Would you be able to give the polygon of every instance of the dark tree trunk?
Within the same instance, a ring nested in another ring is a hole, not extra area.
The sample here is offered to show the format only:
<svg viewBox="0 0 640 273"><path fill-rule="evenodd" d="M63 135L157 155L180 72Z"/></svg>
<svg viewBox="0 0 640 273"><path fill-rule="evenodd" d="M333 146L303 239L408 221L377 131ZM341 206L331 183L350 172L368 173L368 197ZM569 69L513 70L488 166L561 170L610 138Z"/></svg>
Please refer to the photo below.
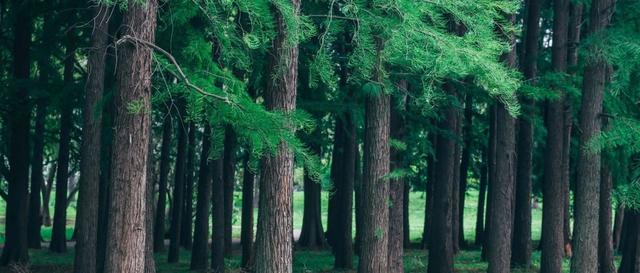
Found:
<svg viewBox="0 0 640 273"><path fill-rule="evenodd" d="M640 214L636 211L632 209L625 210L625 225L627 226L623 235L624 246L622 250L622 259L618 273L636 273L640 272Z"/></svg>
<svg viewBox="0 0 640 273"><path fill-rule="evenodd" d="M253 214L254 210L254 187L255 175L250 168L250 153L247 153L243 161L243 174L242 197L241 234L242 253L241 264L243 268L251 268L253 258L253 244L254 234L253 230L254 216Z"/></svg>
<svg viewBox="0 0 640 273"><path fill-rule="evenodd" d="M488 157L487 163L488 161L487 199L485 225L483 243L481 254L481 259L486 262L487 258L487 255L489 243L489 239L487 235L490 234L491 219L493 214L492 207L493 199L492 194L493 195L496 176L496 157L497 135L497 111L495 106L492 106L489 110L489 126Z"/></svg>
<svg viewBox="0 0 640 273"><path fill-rule="evenodd" d="M108 228L108 238L105 265L105 273L141 273L145 271L145 215L147 211L146 192L146 175L150 121L151 73L152 55L151 49L132 43L124 43L118 50L117 88L119 92L115 99L116 108L111 172L113 180ZM123 24L124 35L132 35L141 40L153 43L155 34L157 4L155 0L148 0L144 5L132 0L128 5ZM133 101L139 101L142 107L139 112L132 113L128 104Z"/></svg>
<svg viewBox="0 0 640 273"><path fill-rule="evenodd" d="M193 121L190 121L189 126L188 140L186 165L185 170L185 188L182 223L180 240L183 247L187 249L191 249L193 241L193 191L195 146L195 133L196 129Z"/></svg>
<svg viewBox="0 0 640 273"><path fill-rule="evenodd" d="M7 265L13 263L28 263L27 214L28 204L29 148L29 129L31 108L28 99L29 91L26 85L17 85L15 89L10 92L9 112L11 116L8 127L10 132L8 157L9 163L8 194L6 212L5 242L0 259L0 265ZM32 14L32 1L13 0L12 3L16 18L13 25L14 35L12 57L13 76L18 82L28 80L30 75L30 56L31 38L33 29Z"/></svg>
<svg viewBox="0 0 640 273"><path fill-rule="evenodd" d="M429 138L434 151L433 150L433 154L428 155L427 160L427 177L425 193L425 214L422 238L422 249L428 249L430 241L429 236L432 231L431 226L433 214L433 207L434 203L433 192L436 179L436 157L435 152L437 145L437 141L438 137L434 131L429 133Z"/></svg>
<svg viewBox="0 0 640 273"><path fill-rule="evenodd" d="M453 273L453 257L451 209L452 203L453 178L455 154L455 140L438 133L435 149L435 174L434 179L431 183L433 184L433 205L429 212L431 217L428 236L429 240L428 273ZM453 105L446 105L442 110L443 119L439 121L438 128L445 132L455 132L457 114ZM453 95L453 90L449 83L445 83L445 90L449 95Z"/></svg>
<svg viewBox="0 0 640 273"><path fill-rule="evenodd" d="M354 246L354 251L358 256L360 252L360 245L363 229L364 215L362 215L362 160L359 147L359 141L356 135L355 158L354 193L355 198L354 203L355 218L356 232Z"/></svg>
<svg viewBox="0 0 640 273"><path fill-rule="evenodd" d="M292 273L292 235L293 231L292 212L293 160L293 153L285 142L281 142L274 154L266 155L262 160L262 168L260 177L259 206L256 241L255 273L268 273L272 272L287 273ZM287 113L293 112L296 107L296 93L298 66L298 45L287 45L286 41L289 34L285 27L285 17L298 17L300 10L300 0L291 0L291 14L281 14L285 11L274 9L277 31L270 57L270 71L278 71L277 76L268 82L265 94L265 105L268 110L275 110Z"/></svg>
<svg viewBox="0 0 640 273"><path fill-rule="evenodd" d="M80 175L77 209L77 230L74 269L74 273L97 273L97 238L98 216L98 200L100 195L101 157L101 140L102 118L101 113L97 110L101 101L104 88L105 72L105 62L108 39L109 16L111 9L103 5L99 5L94 8L95 22L91 40L92 47L88 60L88 76L85 89L85 101L83 111L83 130L80 165Z"/></svg>
<svg viewBox="0 0 640 273"><path fill-rule="evenodd" d="M454 133L455 137L455 151L453 165L453 170L451 204L451 223L452 249L455 256L459 251L459 243L460 245L459 236L460 228L459 224L460 216L459 198L460 194L460 169L461 161L460 163L461 147L458 141L461 133L461 117L460 112L456 109L456 119L455 121L456 125ZM455 89L456 95L459 99L459 93Z"/></svg>
<svg viewBox="0 0 640 273"><path fill-rule="evenodd" d="M357 169L356 163L358 154L357 149L357 132L353 112L347 111L344 115L344 127L342 147L343 156L342 161L342 179L336 190L337 206L338 213L336 221L335 237L336 241L333 248L336 260L335 258L334 268L348 269L352 268L353 249L352 228L353 195Z"/></svg>
<svg viewBox="0 0 640 273"><path fill-rule="evenodd" d="M601 160L599 152L595 152L585 149L580 149L577 169L578 177L576 182L575 201L575 216L573 250L573 256L571 266L571 273L595 273L598 269L598 260L597 255L598 243L597 239L598 229L600 169ZM608 65L605 59L595 56L586 63L583 79L582 103L580 111L580 147L587 145L592 138L600 133L601 129L600 114L601 116L605 82L605 76ZM594 0L591 5L589 32L593 35L597 35L606 28L609 23L610 16L614 9L614 0ZM595 43L587 51L596 56L601 49Z"/></svg>
<svg viewBox="0 0 640 273"><path fill-rule="evenodd" d="M28 232L28 244L29 248L40 249L42 239L41 232L42 220L41 193L44 182L43 169L44 143L45 123L47 114L46 110L47 106L46 101L41 99L37 104L36 118L35 125L33 145L33 153L31 161L31 185L29 199Z"/></svg>
<svg viewBox="0 0 640 273"><path fill-rule="evenodd" d="M161 147L160 164L159 170L158 195L156 209L156 213L154 221L154 252L159 252L164 250L165 238L165 223L167 187L170 165L171 142L172 130L172 123L171 114L166 114L163 124L163 131Z"/></svg>
<svg viewBox="0 0 640 273"><path fill-rule="evenodd" d="M479 246L483 245L484 231L484 223L485 205L487 185L487 159L486 150L483 149L482 154L482 163L480 166L480 177L479 194L478 198L476 219L475 230L475 245Z"/></svg>
<svg viewBox="0 0 640 273"><path fill-rule="evenodd" d="M210 172L212 177L212 216L213 220L212 231L211 258L211 268L214 273L222 273L225 271L224 264L224 204L223 165L223 159L220 157L212 161L211 165L212 165Z"/></svg>
<svg viewBox="0 0 640 273"><path fill-rule="evenodd" d="M389 191L389 219L388 264L389 268L387 272L394 273L400 273L404 272L403 260L404 250L404 200L405 182L403 177L399 177L390 180ZM405 118L402 113L406 104L406 95L398 95L394 100L390 116L390 126L391 138L399 141L403 141L406 133ZM403 151L395 148L391 148L390 161L390 171L397 171L405 167ZM400 92L407 92L407 80L402 80L396 85Z"/></svg>
<svg viewBox="0 0 640 273"><path fill-rule="evenodd" d="M600 202L598 244L599 273L615 273L613 240L612 227L612 192L613 184L612 175L610 170L606 163L602 162L601 178L600 185Z"/></svg>
<svg viewBox="0 0 640 273"><path fill-rule="evenodd" d="M60 132L58 154L58 166L56 178L56 185L55 204L53 224L50 246L50 251L60 253L66 251L66 216L69 170L69 162L71 139L71 131L73 128L73 100L64 100L61 105ZM63 79L65 86L69 86L73 83L74 65L75 60L74 56L76 48L75 34L73 30L68 30L66 34L66 48L64 66L64 74ZM63 90L65 96L74 97L71 90Z"/></svg>
<svg viewBox="0 0 640 273"><path fill-rule="evenodd" d="M464 114L464 124L462 130L464 144L461 156L460 171L460 178L459 209L458 227L459 235L458 235L460 247L465 247L466 243L464 235L464 215L466 192L467 186L468 172L471 164L472 142L473 138L472 134L473 104L473 96L470 93L466 95Z"/></svg>
<svg viewBox="0 0 640 273"><path fill-rule="evenodd" d="M562 259L564 255L564 224L563 170L562 165L564 142L563 138L564 124L564 94L563 90L557 90L561 97L559 99L547 101L546 110L546 118L547 136L545 153L543 195L544 201L543 210L541 248L541 273L560 273L562 269ZM569 0L554 0L553 37L552 60L552 70L557 73L566 73L567 69L568 40L568 26Z"/></svg>
<svg viewBox="0 0 640 273"><path fill-rule="evenodd" d="M180 242L182 223L184 199L184 186L187 150L188 130L182 121L178 121L178 139L176 159L174 175L175 175L174 181L173 196L171 211L172 215L169 232L169 244L168 263L179 263ZM186 115L185 106L185 102L181 97L178 106L180 117L184 117Z"/></svg>
<svg viewBox="0 0 640 273"><path fill-rule="evenodd" d="M297 242L300 247L312 249L319 249L324 247L324 237L321 218L321 184L317 181L313 181L309 174L307 169L305 167L304 180L304 203L303 220L301 232L298 242ZM320 130L316 129L309 137L307 144L311 152L317 155L321 155L321 147L319 142L320 136Z"/></svg>
<svg viewBox="0 0 640 273"><path fill-rule="evenodd" d="M154 187L154 170L153 166L155 161L153 157L153 132L151 124L149 127L149 135L147 159L145 194L145 206L144 227L145 231L144 262L144 273L156 273L156 266L153 249L153 231L154 209L154 193L153 195Z"/></svg>
<svg viewBox="0 0 640 273"><path fill-rule="evenodd" d="M619 204L616 210L613 233L613 244L614 250L619 250L620 248L620 244L623 232L622 233L623 228L625 208L624 204Z"/></svg>
<svg viewBox="0 0 640 273"><path fill-rule="evenodd" d="M410 182L404 183L403 196L403 248L406 249L411 248L410 229L409 208L409 204L411 188Z"/></svg>
<svg viewBox="0 0 640 273"><path fill-rule="evenodd" d="M518 119L517 165L516 178L515 209L514 217L515 215L513 240L512 263L519 266L528 267L531 263L532 244L531 239L531 200L532 182L531 178L532 168L533 130L533 125L531 121L534 115L533 110L534 106L532 101L528 98L521 99L525 114ZM531 85L535 85L537 80L537 66L540 24L539 26L542 0L528 0L527 7L526 30L524 56L522 70L525 78Z"/></svg>
<svg viewBox="0 0 640 273"><path fill-rule="evenodd" d="M209 214L212 191L211 180L211 164L209 160L210 147L211 143L211 128L209 124L205 124L202 140L202 149L200 155L199 175L197 187L197 192L196 215L194 229L194 233L190 269L197 271L204 271L207 269L209 229Z"/></svg>
<svg viewBox="0 0 640 273"><path fill-rule="evenodd" d="M225 127L224 150L224 172L223 176L224 184L224 218L225 216L224 239L225 255L230 257L232 249L232 217L234 209L234 202L233 200L235 185L236 146L237 146L236 134L230 126Z"/></svg>
<svg viewBox="0 0 640 273"><path fill-rule="evenodd" d="M97 272L100 273L104 272L105 266L107 243L107 233L109 220L110 198L112 189L111 162L113 147L113 130L115 107L115 99L109 99L105 107L102 112L102 122L101 135L102 143L100 152L101 154L101 170L108 170L101 173L99 185L98 208L98 225L97 230L98 234L97 241ZM102 98L110 98L115 92L111 89L104 88L107 93ZM115 81L115 78L104 81L107 83ZM112 78L111 74L105 74L108 78Z"/></svg>
<svg viewBox="0 0 640 273"><path fill-rule="evenodd" d="M332 182L332 186L329 193L328 200L327 226L326 237L327 243L333 247L337 231L338 217L340 212L338 206L339 199L338 198L338 192L340 187L343 182L344 175L343 173L345 169L343 160L344 156L344 145L343 143L345 139L344 124L343 116L339 115L335 119L335 127L333 139L333 148L332 152L330 176Z"/></svg>

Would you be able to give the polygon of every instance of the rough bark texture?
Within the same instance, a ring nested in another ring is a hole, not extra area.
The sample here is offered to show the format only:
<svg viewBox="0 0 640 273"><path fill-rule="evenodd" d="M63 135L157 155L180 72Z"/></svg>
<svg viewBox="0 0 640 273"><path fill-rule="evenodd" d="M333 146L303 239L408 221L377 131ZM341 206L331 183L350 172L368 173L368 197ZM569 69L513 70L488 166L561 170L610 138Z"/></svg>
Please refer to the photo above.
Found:
<svg viewBox="0 0 640 273"><path fill-rule="evenodd" d="M321 217L321 186L320 182L314 180L310 177L307 169L305 167L304 176L304 203L303 220L301 232L299 239L297 243L300 247L312 249L319 249L325 245ZM313 139L307 141L309 149L313 154L320 155L321 153L321 147L319 141L321 136L320 131L316 129L309 137Z"/></svg>
<svg viewBox="0 0 640 273"><path fill-rule="evenodd" d="M185 171L185 180L184 182L185 186L182 223L180 241L181 246L187 249L191 249L193 241L193 189L195 149L195 133L196 129L193 121L189 121L189 125L188 140Z"/></svg>
<svg viewBox="0 0 640 273"><path fill-rule="evenodd" d="M254 189L255 175L250 168L250 154L247 153L243 161L243 172L242 199L241 232L241 241L242 253L241 264L243 268L249 268L252 266L253 254L254 224Z"/></svg>
<svg viewBox="0 0 640 273"><path fill-rule="evenodd" d="M600 185L599 238L598 248L599 264L599 273L615 273L613 241L612 226L612 192L613 184L612 175L610 170L606 163L602 162L601 178Z"/></svg>
<svg viewBox="0 0 640 273"><path fill-rule="evenodd" d="M209 226L209 217L211 197L212 193L210 165L209 157L211 140L211 128L209 124L205 124L202 140L202 149L200 155L199 176L197 186L197 196L196 211L193 242L192 248L190 270L203 271L207 270L208 252Z"/></svg>
<svg viewBox="0 0 640 273"><path fill-rule="evenodd" d="M151 49L139 44L125 43L119 46L118 53L117 88L119 92L115 98L116 107L112 161L112 191L111 196L108 229L108 238L105 265L105 273L143 273L145 268L145 248L146 180L146 170L150 123L151 67L152 60ZM155 34L157 4L155 0L149 0L144 4L131 0L123 22L124 33L145 41L153 43ZM138 103L141 108L136 112L131 112L127 106L134 102Z"/></svg>
<svg viewBox="0 0 640 273"><path fill-rule="evenodd" d="M624 218L625 208L624 204L619 204L617 207L615 215L613 233L613 244L614 250L619 250L619 248L622 236L622 229L624 221Z"/></svg>
<svg viewBox="0 0 640 273"><path fill-rule="evenodd" d="M541 257L541 273L560 273L562 269L562 259L564 255L564 230L563 226L564 220L563 171L562 167L564 146L564 90L556 90L560 95L559 99L547 101L546 118L547 136L545 153L543 195L544 200L542 225L543 235L541 239L542 252ZM552 70L557 73L563 73L567 71L569 4L569 0L554 0L553 37L552 60Z"/></svg>
<svg viewBox="0 0 640 273"><path fill-rule="evenodd" d="M400 273L404 272L403 260L404 252L404 200L405 182L403 176L390 180L389 193L389 243L388 264L389 268L387 272L394 273ZM402 142L406 133L405 118L402 113L406 104L406 96L401 95L394 97L390 118L391 138ZM390 171L396 171L405 167L403 151L392 147L390 157ZM407 91L407 82L402 80L396 85L401 93Z"/></svg>
<svg viewBox="0 0 640 273"><path fill-rule="evenodd" d="M8 159L10 168L8 182L8 197L6 211L5 243L0 260L0 265L7 265L13 263L24 263L28 262L27 237L27 209L29 165L29 127L24 124L29 124L31 109L28 99L29 90L26 85L17 85L15 89L10 91L11 102L9 106L9 111L11 118L8 125L10 133L9 140ZM13 76L18 81L23 81L29 79L30 69L30 57L31 37L33 29L32 14L32 1L13 0L12 4L16 13L13 28L14 37L13 44Z"/></svg>
<svg viewBox="0 0 640 273"><path fill-rule="evenodd" d="M233 200L235 184L236 147L237 145L236 134L230 126L225 127L224 148L224 172L223 176L224 184L224 208L225 218L224 237L225 255L231 255L232 247L232 223L234 207L234 202Z"/></svg>
<svg viewBox="0 0 640 273"><path fill-rule="evenodd" d="M73 128L73 99L66 100L61 103L60 129L58 155L58 161L56 179L56 186L55 203L53 225L50 246L50 251L60 253L66 251L66 216L69 170L69 163L71 139L71 131ZM75 31L71 30L66 31L65 44L65 56L63 78L65 86L71 86L74 80L74 69L76 42ZM64 96L74 96L71 90L63 90Z"/></svg>
<svg viewBox="0 0 640 273"><path fill-rule="evenodd" d="M478 201L477 206L475 230L475 239L474 241L476 246L480 246L483 244L484 232L484 223L485 205L488 175L487 164L486 162L487 160L486 150L483 150L482 158L483 162L480 166L480 184Z"/></svg>
<svg viewBox="0 0 640 273"><path fill-rule="evenodd" d="M640 215L637 211L630 209L625 212L625 222L627 226L623 240L625 243L622 252L622 259L618 273L636 273L640 272L640 236L639 232L640 228Z"/></svg>
<svg viewBox="0 0 640 273"><path fill-rule="evenodd" d="M149 127L149 135L146 173L145 190L145 210L144 223L145 235L144 258L144 273L156 273L156 266L153 248L153 241L154 201L154 163L155 161L153 157L154 153L153 148L153 132L151 124Z"/></svg>
<svg viewBox="0 0 640 273"><path fill-rule="evenodd" d="M451 220L452 195L454 166L453 162L455 157L455 140L449 138L438 133L435 149L435 168L436 170L433 183L433 205L431 209L431 213L429 241L428 273L453 273L453 254ZM438 128L443 131L448 132L454 132L457 113L455 109L452 105L446 105L442 111L443 119L439 121ZM451 95L453 92L449 83L445 83L445 91Z"/></svg>
<svg viewBox="0 0 640 273"><path fill-rule="evenodd" d="M172 215L170 224L169 235L169 242L168 263L179 263L180 242L182 223L184 199L184 189L187 148L188 134L188 130L183 122L179 121L177 126L178 134L178 139L177 150L174 174L174 186L173 190L171 211ZM180 113L179 117L183 117L186 115L184 99L178 102L178 108Z"/></svg>
<svg viewBox="0 0 640 273"><path fill-rule="evenodd" d="M211 165L212 187L212 228L211 261L211 268L214 273L220 273L224 272L224 213L224 197L223 174L223 158L218 158L213 160Z"/></svg>
<svg viewBox="0 0 640 273"><path fill-rule="evenodd" d="M97 273L97 237L98 215L98 203L100 187L99 183L101 174L100 165L101 156L100 151L101 141L102 117L98 107L101 100L104 88L106 47L108 42L109 8L103 5L99 5L94 8L95 17L91 43L92 47L88 59L88 75L85 90L85 100L83 112L83 130L80 165L80 176L77 209L77 221L76 244L74 266L74 273Z"/></svg>
<svg viewBox="0 0 640 273"><path fill-rule="evenodd" d="M163 131L161 147L160 164L159 170L158 195L156 209L156 213L154 221L154 252L159 252L164 250L165 228L166 202L168 178L170 166L171 141L172 131L172 122L171 115L167 114L163 122Z"/></svg>
<svg viewBox="0 0 640 273"><path fill-rule="evenodd" d="M512 263L519 266L528 267L531 263L532 244L531 239L531 198L532 182L531 177L532 169L533 125L530 120L533 116L533 102L527 98L521 99L525 114L517 120L518 124L517 161L514 224ZM540 25L539 26L542 0L531 0L527 2L527 10L524 58L522 66L522 70L525 78L530 84L535 85L537 80L537 66Z"/></svg>
<svg viewBox="0 0 640 273"><path fill-rule="evenodd" d="M488 119L489 117L489 126L488 157L488 165L487 201L486 209L484 237L481 255L481 259L485 262L487 259L487 254L489 246L489 235L491 231L491 220L493 213L492 209L494 187L496 174L496 157L497 135L497 122L496 107L492 106L489 110Z"/></svg>
<svg viewBox="0 0 640 273"><path fill-rule="evenodd" d="M340 212L337 218L334 249L335 259L334 267L337 268L349 269L353 267L352 263L353 253L352 225L353 197L354 188L356 177L358 151L357 150L357 132L353 112L347 111L344 116L345 120L344 124L345 128L344 132L343 153L343 169L342 173L343 177L342 181L337 192L337 207Z"/></svg>
<svg viewBox="0 0 640 273"><path fill-rule="evenodd" d="M256 248L255 273L268 273L272 272L287 273L292 273L292 201L293 167L293 153L283 141L278 146L275 154L265 156L262 161L262 166L260 178L259 209L256 237ZM282 14L283 11L275 9L274 14L276 20L277 32L273 45L270 62L271 71L278 71L277 76L268 82L265 94L265 105L268 110L276 110L289 113L295 110L296 104L296 93L298 66L298 45L287 45L286 41L288 34L285 29L285 16L298 16L300 9L300 0L291 0L292 14Z"/></svg>
<svg viewBox="0 0 640 273"><path fill-rule="evenodd" d="M575 200L575 217L573 245L573 256L571 266L571 273L595 273L598 269L597 249L598 245L598 228L600 169L600 153L580 148L577 170L578 176L576 183ZM602 111L602 106L606 71L608 66L605 60L594 56L586 62L583 79L583 88L579 122L580 126L580 147L585 147L593 137L599 134L601 130L600 115ZM591 35L595 35L604 30L609 23L610 16L613 11L614 2L610 0L594 0L591 5L589 31ZM599 50L596 45L592 45L588 50L592 54L596 54Z"/></svg>

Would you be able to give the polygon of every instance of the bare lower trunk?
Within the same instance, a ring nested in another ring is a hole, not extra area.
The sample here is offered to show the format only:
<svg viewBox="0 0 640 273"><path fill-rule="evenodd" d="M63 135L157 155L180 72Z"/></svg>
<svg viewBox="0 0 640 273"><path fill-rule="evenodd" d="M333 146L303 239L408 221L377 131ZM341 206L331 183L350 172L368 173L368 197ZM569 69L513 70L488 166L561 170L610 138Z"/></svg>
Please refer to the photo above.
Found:
<svg viewBox="0 0 640 273"><path fill-rule="evenodd" d="M404 253L403 249L404 239L404 198L405 184L404 177L390 180L389 193L389 235L388 272L393 273L400 273L404 272L403 259ZM406 133L405 124L405 119L402 113L406 104L406 96L395 96L390 118L391 137L402 142ZM398 170L404 168L404 156L403 151L393 148L392 147L390 157L390 171ZM407 81L401 80L397 85L398 89L403 90L400 92L406 92L407 88Z"/></svg>
<svg viewBox="0 0 640 273"><path fill-rule="evenodd" d="M212 177L209 157L211 140L211 128L209 124L205 124L202 140L202 148L200 156L199 175L197 186L196 218L195 219L193 244L192 248L190 270L203 271L207 270L209 229L209 215L212 191L211 180Z"/></svg>
<svg viewBox="0 0 640 273"><path fill-rule="evenodd" d="M242 200L241 233L242 255L241 265L244 269L252 267L253 253L253 244L254 234L253 230L254 216L253 214L254 210L254 187L255 175L251 169L250 171L250 155L248 152L243 162L243 171Z"/></svg>
<svg viewBox="0 0 640 273"><path fill-rule="evenodd" d="M224 199L223 172L223 163L222 158L217 158L211 163L212 187L212 216L213 220L212 229L211 260L211 268L214 273L222 273L225 271L224 264Z"/></svg>
<svg viewBox="0 0 640 273"><path fill-rule="evenodd" d="M180 241L182 230L182 224L184 200L184 190L187 149L188 133L188 129L181 119L179 120L177 128L178 132L178 139L177 150L174 174L174 179L173 198L171 208L171 220L169 232L169 242L168 263L178 263L180 258ZM184 117L186 114L186 103L183 98L179 98L178 107L180 117Z"/></svg>
<svg viewBox="0 0 640 273"><path fill-rule="evenodd" d="M231 255L232 247L232 223L234 207L234 200L233 202L235 183L235 171L236 155L235 157L237 142L236 135L231 127L227 126L225 129L224 146L224 172L223 176L224 184L224 210L225 218L224 237L225 255L229 257Z"/></svg>
<svg viewBox="0 0 640 273"><path fill-rule="evenodd" d="M147 212L146 191L146 176L150 122L151 70L152 58L150 49L138 44L126 43L121 45L118 51L117 90L113 145L112 164L112 191L110 203L110 217L108 225L108 238L105 265L105 273L143 273L145 269L145 216ZM157 4L155 0L149 0L143 4L130 0L123 24L124 34L133 36L144 41L154 43ZM141 107L138 112L131 112L129 105L134 101L139 103Z"/></svg>
<svg viewBox="0 0 640 273"><path fill-rule="evenodd" d="M189 121L189 126L187 150L185 171L183 212L181 233L180 240L180 245L187 249L191 249L193 242L193 195L194 193L193 188L195 149L195 133L196 129L193 121Z"/></svg>
<svg viewBox="0 0 640 273"><path fill-rule="evenodd" d="M615 273L614 256L612 226L612 193L613 183L611 171L607 165L603 162L601 174L600 190L599 233L598 243L599 273Z"/></svg>
<svg viewBox="0 0 640 273"><path fill-rule="evenodd" d="M165 228L166 202L168 178L170 166L171 139L172 131L172 123L171 114L166 114L163 123L163 133L161 147L160 164L159 171L158 194L154 224L154 252L159 252L164 250Z"/></svg>

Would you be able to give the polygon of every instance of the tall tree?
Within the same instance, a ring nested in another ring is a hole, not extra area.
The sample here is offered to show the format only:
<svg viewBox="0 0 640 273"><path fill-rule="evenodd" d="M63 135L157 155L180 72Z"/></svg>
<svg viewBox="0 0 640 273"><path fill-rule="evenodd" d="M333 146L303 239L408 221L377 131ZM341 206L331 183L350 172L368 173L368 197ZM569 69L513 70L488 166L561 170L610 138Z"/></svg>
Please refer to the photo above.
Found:
<svg viewBox="0 0 640 273"><path fill-rule="evenodd" d="M475 234L474 242L476 246L482 246L483 244L484 233L485 229L484 224L485 204L488 175L487 161L486 148L483 148L482 153L482 162L479 167L480 177L479 193L477 207L476 215Z"/></svg>
<svg viewBox="0 0 640 273"><path fill-rule="evenodd" d="M562 265L564 238L563 224L564 220L563 214L564 210L562 160L563 156L564 106L564 90L557 90L561 98L547 101L546 108L546 120L547 134L544 165L544 176L543 193L544 203L543 210L541 246L542 246L541 265L541 273L558 273L562 271ZM568 40L569 0L554 0L553 37L552 60L552 68L555 73L567 73Z"/></svg>
<svg viewBox="0 0 640 273"><path fill-rule="evenodd" d="M625 222L627 226L623 241L625 242L622 251L622 259L618 273L637 273L640 269L640 220L640 213L632 209L628 209L625 213Z"/></svg>
<svg viewBox="0 0 640 273"><path fill-rule="evenodd" d="M171 142L172 130L172 120L170 112L169 110L164 117L163 126L163 130L161 146L160 164L159 171L158 194L154 224L154 252L159 252L165 249L165 224L166 204L167 188L170 165Z"/></svg>
<svg viewBox="0 0 640 273"><path fill-rule="evenodd" d="M460 190L458 199L459 203L458 207L459 211L458 230L458 235L460 247L464 247L466 244L464 234L464 216L466 193L467 188L468 172L472 164L472 160L471 156L472 152L472 142L473 138L472 134L473 124L473 95L469 93L465 95L464 116L463 118L464 124L462 128L463 142L463 147L461 156L460 171Z"/></svg>
<svg viewBox="0 0 640 273"><path fill-rule="evenodd" d="M336 192L337 204L337 209L347 213L341 213L337 215L336 222L335 236L336 241L333 246L334 254L335 255L334 268L352 268L353 249L352 228L353 194L355 183L357 168L356 162L358 156L357 145L357 134L353 111L345 111L343 115L344 117L344 127L342 147L343 157L342 164L343 170L342 172L343 178Z"/></svg>
<svg viewBox="0 0 640 273"><path fill-rule="evenodd" d="M144 223L145 235L144 258L144 273L156 273L156 264L153 249L154 245L153 241L154 209L153 202L154 204L154 195L153 191L155 186L154 181L154 163L155 161L153 157L154 154L153 134L152 126L150 124L149 129L149 134L146 175L145 188L145 210Z"/></svg>
<svg viewBox="0 0 640 273"><path fill-rule="evenodd" d="M154 42L155 34L157 1L149 0L143 3L133 0L129 0L122 27L124 38L132 37L119 45L118 53L117 86L118 93L115 99L115 115L112 162L112 190L110 204L110 217L108 225L108 238L105 262L105 273L129 272L134 273L143 273L145 269L145 243L146 185L146 174L147 164L150 118L151 73L152 55L151 49L134 41ZM138 111L131 111L134 103Z"/></svg>
<svg viewBox="0 0 640 273"><path fill-rule="evenodd" d="M93 8L95 15L91 43L91 47L87 68L89 72L85 88L85 101L83 111L83 130L80 165L81 172L77 206L77 229L74 273L97 273L97 237L98 215L98 203L100 187L99 183L101 174L100 167L100 155L102 120L99 105L103 95L105 75L105 61L108 39L108 32L110 8L104 5L99 5Z"/></svg>
<svg viewBox="0 0 640 273"><path fill-rule="evenodd" d="M225 270L224 265L224 228L225 224L224 213L224 187L223 174L224 166L222 156L220 156L211 162L212 187L212 214L213 222L212 226L211 263L211 268L214 273L224 273Z"/></svg>
<svg viewBox="0 0 640 273"><path fill-rule="evenodd" d="M195 149L195 132L196 130L194 121L190 121L188 128L187 152L186 156L184 197L183 212L181 234L180 238L181 246L187 249L191 249L193 241L193 188Z"/></svg>
<svg viewBox="0 0 640 273"><path fill-rule="evenodd" d="M236 134L231 126L226 126L225 130L224 145L224 172L223 176L224 184L224 208L225 218L224 237L225 255L231 255L232 245L232 225L234 206L234 199L233 201L235 186L235 175L236 155L237 143Z"/></svg>
<svg viewBox="0 0 640 273"><path fill-rule="evenodd" d="M172 214L169 233L170 237L168 259L168 263L175 263L179 262L180 243L180 239L182 224L184 197L184 186L186 162L185 163L187 150L188 131L184 123L179 119L178 126L178 139L177 150L174 174L175 175L174 182L172 206L171 210ZM186 105L185 101L181 98L178 102L179 117L185 117L186 113L185 109Z"/></svg>
<svg viewBox="0 0 640 273"><path fill-rule="evenodd" d="M242 253L241 264L243 268L250 268L253 260L253 248L254 234L253 230L254 226L254 189L255 175L250 166L250 153L247 152L243 160L243 171L242 194L241 236Z"/></svg>
<svg viewBox="0 0 640 273"><path fill-rule="evenodd" d="M196 214L195 218L193 244L192 248L190 269L193 270L203 271L207 269L209 228L209 215L212 190L211 187L211 163L209 158L211 139L211 128L209 124L205 124L202 140L202 149L200 155L199 175L198 179L197 188Z"/></svg>
<svg viewBox="0 0 640 273"><path fill-rule="evenodd" d="M405 183L404 178L400 177L390 181L389 192L389 223L388 264L389 268L387 272L394 273L399 273L404 272L403 259L404 253L403 249L404 239L404 195ZM395 97L391 107L390 122L391 138L402 142L405 134L405 119L402 112L406 102L407 80L400 80L396 86L402 94ZM398 171L404 168L404 164L403 151L397 147L392 147L390 157L390 171Z"/></svg>
<svg viewBox="0 0 640 273"><path fill-rule="evenodd" d="M598 219L600 198L599 194L601 161L599 152L586 149L580 149L579 154L577 170L578 175L576 183L575 200L574 249L571 266L571 273L592 273L597 272L598 268L597 250L598 246ZM585 147L593 137L599 134L601 130L601 117L605 83L605 76L608 65L605 58L598 53L601 49L597 42L589 46L588 51L590 55L586 62L583 78L583 88L579 122L580 136L580 147ZM588 32L594 37L598 37L605 29L609 23L611 15L614 10L615 1L609 0L592 0L591 7Z"/></svg>
<svg viewBox="0 0 640 273"><path fill-rule="evenodd" d="M600 186L599 231L598 245L599 273L615 273L613 240L612 227L613 223L612 222L613 215L612 214L612 196L613 180L611 171L606 163L603 159L602 165Z"/></svg>
<svg viewBox="0 0 640 273"><path fill-rule="evenodd" d="M29 90L26 83L30 76L30 56L31 38L33 30L32 11L33 1L12 0L12 5L15 11L13 26L14 35L12 52L13 56L13 76L17 84L10 94L9 112L11 116L9 123L9 149L8 154L9 164L8 191L5 236L6 240L0 260L0 265L7 265L11 263L24 263L28 262L27 237L27 209L29 162L29 128L31 108L28 98Z"/></svg>
<svg viewBox="0 0 640 273"><path fill-rule="evenodd" d="M300 247L314 249L322 248L325 244L321 218L321 185L318 181L314 181L309 172L308 168L305 167L303 181L304 185L304 206L302 227L299 239L297 243ZM321 131L317 127L309 136L306 136L309 149L315 154L321 155Z"/></svg>

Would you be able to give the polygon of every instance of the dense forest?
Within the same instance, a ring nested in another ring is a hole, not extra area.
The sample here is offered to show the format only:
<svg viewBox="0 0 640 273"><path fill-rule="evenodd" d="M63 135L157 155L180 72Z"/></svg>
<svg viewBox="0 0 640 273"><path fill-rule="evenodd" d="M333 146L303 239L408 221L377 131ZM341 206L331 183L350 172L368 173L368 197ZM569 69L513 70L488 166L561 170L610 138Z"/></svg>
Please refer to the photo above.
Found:
<svg viewBox="0 0 640 273"><path fill-rule="evenodd" d="M392 273L407 272L448 273L459 272L640 273L640 0L0 0L0 272L32 273L325 272Z"/></svg>

